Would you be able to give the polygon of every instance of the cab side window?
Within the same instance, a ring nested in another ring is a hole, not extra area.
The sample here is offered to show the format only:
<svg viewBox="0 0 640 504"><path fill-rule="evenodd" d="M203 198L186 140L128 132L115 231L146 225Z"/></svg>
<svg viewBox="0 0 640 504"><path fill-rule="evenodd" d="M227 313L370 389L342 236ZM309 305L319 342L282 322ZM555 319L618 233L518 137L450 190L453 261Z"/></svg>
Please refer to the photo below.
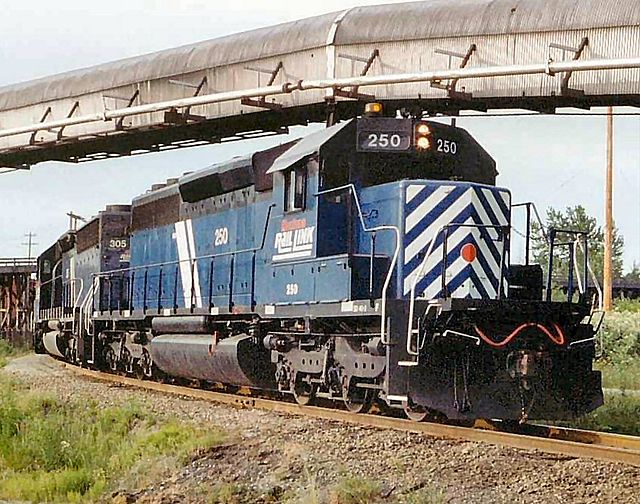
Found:
<svg viewBox="0 0 640 504"><path fill-rule="evenodd" d="M306 206L307 178L307 172L306 165L289 170L285 174L284 208L285 212L290 212L304 210Z"/></svg>

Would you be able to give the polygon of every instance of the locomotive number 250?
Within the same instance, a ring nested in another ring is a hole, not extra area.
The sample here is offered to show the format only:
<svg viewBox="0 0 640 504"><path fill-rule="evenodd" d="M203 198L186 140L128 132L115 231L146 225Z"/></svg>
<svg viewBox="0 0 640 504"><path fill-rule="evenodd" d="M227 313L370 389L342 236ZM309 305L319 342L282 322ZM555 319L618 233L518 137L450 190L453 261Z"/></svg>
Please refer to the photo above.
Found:
<svg viewBox="0 0 640 504"><path fill-rule="evenodd" d="M442 152L446 154L453 154L453 155L457 154L458 146L456 142L454 141L439 139L437 139L437 151Z"/></svg>
<svg viewBox="0 0 640 504"><path fill-rule="evenodd" d="M372 133L368 135L367 146L373 148L399 148L402 143L402 138L399 134L377 133Z"/></svg>
<svg viewBox="0 0 640 504"><path fill-rule="evenodd" d="M228 244L229 236L228 228L225 227L215 229L214 238L214 246L220 246Z"/></svg>

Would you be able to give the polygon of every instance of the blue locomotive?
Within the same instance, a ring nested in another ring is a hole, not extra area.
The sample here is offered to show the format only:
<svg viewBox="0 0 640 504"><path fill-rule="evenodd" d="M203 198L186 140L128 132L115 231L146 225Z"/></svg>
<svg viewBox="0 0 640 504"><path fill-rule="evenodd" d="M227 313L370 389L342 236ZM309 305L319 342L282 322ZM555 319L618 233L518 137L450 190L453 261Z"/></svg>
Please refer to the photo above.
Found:
<svg viewBox="0 0 640 504"><path fill-rule="evenodd" d="M76 363L152 378L159 375L190 380L201 384L275 391L306 405L318 397L338 401L357 413L376 403L403 410L415 421L437 413L453 419L496 418L517 420L566 418L582 414L603 404L600 374L592 369L596 337L587 290L587 264L579 260L587 245L583 234L573 231L567 247L572 263L565 300L551 300L552 260L545 285L541 265L513 265L510 260L511 215L515 208L509 190L495 186L496 162L464 129L417 118L384 117L376 104L363 117L337 124L295 141L211 167L156 186L126 206L109 207L77 232L69 232L40 257L39 318L35 347ZM562 246L551 231L550 256Z"/></svg>

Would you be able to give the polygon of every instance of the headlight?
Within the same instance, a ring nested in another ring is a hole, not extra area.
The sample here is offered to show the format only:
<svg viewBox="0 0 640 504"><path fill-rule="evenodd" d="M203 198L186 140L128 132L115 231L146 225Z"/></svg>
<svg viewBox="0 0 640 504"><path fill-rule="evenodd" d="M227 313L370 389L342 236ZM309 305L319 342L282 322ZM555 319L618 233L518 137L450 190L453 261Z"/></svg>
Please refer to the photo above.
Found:
<svg viewBox="0 0 640 504"><path fill-rule="evenodd" d="M430 129L428 125L423 123L424 124L419 124L416 129L417 134L425 136L430 134L431 133Z"/></svg>
<svg viewBox="0 0 640 504"><path fill-rule="evenodd" d="M430 148L431 147L431 143L429 139L427 137L423 136L418 138L416 144L419 149L426 150Z"/></svg>
<svg viewBox="0 0 640 504"><path fill-rule="evenodd" d="M422 150L427 150L431 148L431 139L430 141L431 130L428 124L424 123L420 123L415 126L415 145L417 149Z"/></svg>

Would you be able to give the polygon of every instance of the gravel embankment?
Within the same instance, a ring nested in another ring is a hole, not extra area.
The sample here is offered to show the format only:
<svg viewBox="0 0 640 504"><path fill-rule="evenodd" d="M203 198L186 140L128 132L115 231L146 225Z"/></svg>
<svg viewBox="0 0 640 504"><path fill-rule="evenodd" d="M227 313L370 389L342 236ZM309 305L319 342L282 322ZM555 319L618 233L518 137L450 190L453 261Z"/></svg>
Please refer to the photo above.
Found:
<svg viewBox="0 0 640 504"><path fill-rule="evenodd" d="M494 503L640 503L640 468L589 460L577 459L476 443L429 438L419 434L366 428L257 410L250 410L115 386L79 378L48 357L31 355L13 361L4 369L34 390L52 394L62 399L93 399L105 405L117 405L135 401L161 415L174 415L183 420L217 427L229 432L229 439L224 445L195 459L186 467L175 470L140 490L127 489L115 498L115 502L159 503L208 502L202 490L221 482L232 483L247 490L242 502L277 502L295 495L294 502L313 502L312 494L324 494L347 476L378 481L385 497L379 502L403 502L416 488L439 488L445 495L444 502L459 504Z"/></svg>

